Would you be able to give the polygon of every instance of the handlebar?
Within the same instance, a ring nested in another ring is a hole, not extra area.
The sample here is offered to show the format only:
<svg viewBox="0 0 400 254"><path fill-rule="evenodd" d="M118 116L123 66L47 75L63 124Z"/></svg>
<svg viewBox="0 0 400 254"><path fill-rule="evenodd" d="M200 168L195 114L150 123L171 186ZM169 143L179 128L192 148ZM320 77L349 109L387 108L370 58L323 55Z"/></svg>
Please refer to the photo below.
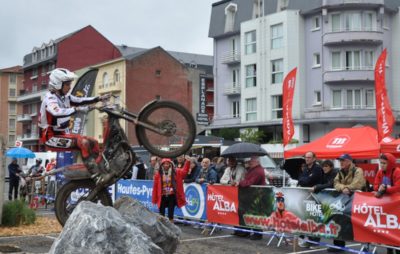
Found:
<svg viewBox="0 0 400 254"><path fill-rule="evenodd" d="M115 116L119 118L122 118L130 122L135 122L136 118L135 115L125 110L116 108L116 105L112 105L106 104L107 105L98 106L94 106L90 107L90 110L96 109L100 111L100 112L104 112Z"/></svg>

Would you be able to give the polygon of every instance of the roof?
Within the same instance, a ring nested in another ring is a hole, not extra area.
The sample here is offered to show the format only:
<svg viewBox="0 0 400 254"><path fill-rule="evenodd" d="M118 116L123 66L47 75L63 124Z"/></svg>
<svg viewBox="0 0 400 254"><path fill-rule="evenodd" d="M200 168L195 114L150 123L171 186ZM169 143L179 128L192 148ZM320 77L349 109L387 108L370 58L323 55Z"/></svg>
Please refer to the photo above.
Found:
<svg viewBox="0 0 400 254"><path fill-rule="evenodd" d="M199 65L212 66L213 64L213 56L207 55L188 53L173 51L165 51L167 52L177 60L182 63L185 64L194 64ZM124 58L130 60L141 55L149 50L145 48L131 47L124 45L116 45L116 46L119 50Z"/></svg>
<svg viewBox="0 0 400 254"><path fill-rule="evenodd" d="M363 127L343 128L337 128L318 139L314 140L314 141L284 152L284 157L289 158L297 156L302 156L307 152L311 151L314 152L317 158L326 159L336 159L342 154L346 153L351 155L355 159L371 159L379 157L380 151L376 129L368 126Z"/></svg>
<svg viewBox="0 0 400 254"><path fill-rule="evenodd" d="M240 33L240 24L251 19L253 14L253 6L252 1L246 0L224 0L212 4L212 7L209 30L209 37L214 38L227 36ZM322 5L323 0L287 0L288 5L286 9L291 10L299 10L303 14L312 13L320 9ZM225 8L230 4L237 4L237 11L235 17L233 31L229 32L225 32ZM276 13L278 5L278 0L264 0L264 16ZM397 12L400 5L400 0L384 0L385 8L393 12Z"/></svg>
<svg viewBox="0 0 400 254"><path fill-rule="evenodd" d="M0 72L3 73L22 73L22 66L17 65L17 66L10 67L2 69L0 69Z"/></svg>

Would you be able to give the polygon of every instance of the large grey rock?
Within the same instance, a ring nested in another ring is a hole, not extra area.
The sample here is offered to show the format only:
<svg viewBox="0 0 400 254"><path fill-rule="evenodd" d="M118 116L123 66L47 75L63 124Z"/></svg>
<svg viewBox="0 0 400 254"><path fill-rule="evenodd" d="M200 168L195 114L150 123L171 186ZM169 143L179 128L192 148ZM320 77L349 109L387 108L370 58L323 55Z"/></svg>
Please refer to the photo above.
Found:
<svg viewBox="0 0 400 254"><path fill-rule="evenodd" d="M67 222L62 232L53 244L49 253L59 254L96 253L105 253L116 254L124 253L147 254L163 254L163 250L153 243L149 237L131 223L126 223L117 210L111 207L105 207L99 204L83 201L74 210Z"/></svg>
<svg viewBox="0 0 400 254"><path fill-rule="evenodd" d="M154 213L149 210L138 201L126 196L124 196L117 200L114 205L115 209L117 209L126 222L135 226L139 228L147 235L151 238L153 242L163 249L166 254L171 254L175 252L178 246L181 233L180 228L176 226L167 219L166 218Z"/></svg>

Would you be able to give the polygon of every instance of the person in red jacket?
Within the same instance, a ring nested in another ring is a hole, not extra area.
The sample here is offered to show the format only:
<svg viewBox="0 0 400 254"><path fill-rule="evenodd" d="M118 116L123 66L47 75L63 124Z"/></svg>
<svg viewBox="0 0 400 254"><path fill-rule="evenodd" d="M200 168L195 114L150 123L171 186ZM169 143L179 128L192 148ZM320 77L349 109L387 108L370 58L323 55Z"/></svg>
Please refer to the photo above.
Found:
<svg viewBox="0 0 400 254"><path fill-rule="evenodd" d="M155 172L152 196L152 203L158 205L160 214L165 217L165 209L168 208L168 217L170 221L173 221L174 213L175 206L181 207L186 204L185 194L183 186L183 181L187 174L190 166L190 157L185 155L186 162L182 168L175 168L174 164L171 159L165 158L161 160L160 168Z"/></svg>
<svg viewBox="0 0 400 254"><path fill-rule="evenodd" d="M389 194L393 193L400 192L400 168L396 168L396 159L391 153L385 153L380 155L380 162L381 168L378 172L375 178L374 183L374 191L376 191L375 197L380 197L385 193Z"/></svg>

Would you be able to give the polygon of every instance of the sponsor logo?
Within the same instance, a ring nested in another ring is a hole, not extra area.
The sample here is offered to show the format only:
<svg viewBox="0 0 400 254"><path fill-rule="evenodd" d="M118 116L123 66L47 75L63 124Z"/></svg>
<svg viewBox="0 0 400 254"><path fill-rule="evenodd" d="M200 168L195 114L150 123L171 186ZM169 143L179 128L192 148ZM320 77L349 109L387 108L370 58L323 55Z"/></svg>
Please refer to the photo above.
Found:
<svg viewBox="0 0 400 254"><path fill-rule="evenodd" d="M205 210L205 201L201 202L201 197L204 197L204 192L201 186L202 185L194 184L188 184L190 185L186 185L185 192L186 200L187 204L181 208L182 212L185 217L191 217L200 219L202 216Z"/></svg>
<svg viewBox="0 0 400 254"><path fill-rule="evenodd" d="M343 148L346 144L350 142L351 138L347 135L340 135L331 139L326 146L328 148L332 148L334 149L339 148Z"/></svg>

